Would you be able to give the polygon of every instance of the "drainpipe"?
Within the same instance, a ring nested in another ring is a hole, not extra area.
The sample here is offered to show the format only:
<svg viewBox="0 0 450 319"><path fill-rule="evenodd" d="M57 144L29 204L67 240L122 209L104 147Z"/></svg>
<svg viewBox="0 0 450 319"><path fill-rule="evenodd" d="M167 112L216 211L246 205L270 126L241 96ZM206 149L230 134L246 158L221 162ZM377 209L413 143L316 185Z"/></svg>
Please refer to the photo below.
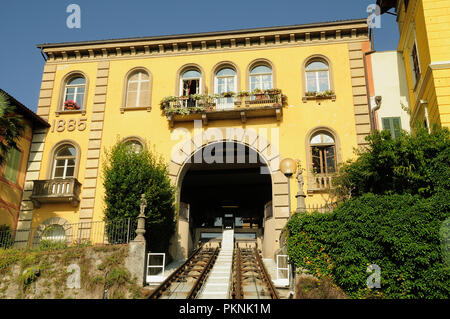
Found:
<svg viewBox="0 0 450 319"><path fill-rule="evenodd" d="M368 76L367 71L367 65L366 58L371 54L377 52L374 50L370 50L372 51L365 52L364 55L364 60L363 58L365 73L365 80L367 95L367 100L369 112L370 120L370 124L372 132L375 129L374 120L374 119L371 108L370 93Z"/></svg>
<svg viewBox="0 0 450 319"><path fill-rule="evenodd" d="M374 46L373 29L370 29L369 36L370 41L371 49L370 51L364 53L363 58L364 67L365 73L365 81L367 94L367 98L369 113L371 130L373 131L375 128L371 107L370 96L369 83L367 71L367 63L366 58L373 53L377 52L374 48Z"/></svg>
<svg viewBox="0 0 450 319"><path fill-rule="evenodd" d="M44 53L43 50L42 46L40 49L41 49L40 52L45 62L47 62L47 58Z"/></svg>

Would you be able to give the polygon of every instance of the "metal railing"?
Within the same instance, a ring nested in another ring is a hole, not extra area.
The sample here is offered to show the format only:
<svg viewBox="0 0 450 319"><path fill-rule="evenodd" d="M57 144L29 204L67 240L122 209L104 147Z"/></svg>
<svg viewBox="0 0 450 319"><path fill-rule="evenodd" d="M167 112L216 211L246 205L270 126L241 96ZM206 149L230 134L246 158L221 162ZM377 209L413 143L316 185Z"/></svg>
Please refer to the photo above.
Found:
<svg viewBox="0 0 450 319"><path fill-rule="evenodd" d="M226 96L214 97L206 95L201 97L187 96L180 96L171 101L166 102L165 109L170 112L182 108L204 108L204 111L211 111L223 109L223 106L232 106L231 109L236 109L243 105L247 107L275 106L280 108L282 101L282 92L277 93L269 93L253 94L245 96ZM225 108L229 109L231 108L227 107Z"/></svg>
<svg viewBox="0 0 450 319"><path fill-rule="evenodd" d="M54 243L59 243L67 246L81 244L103 245L114 244L126 244L133 240L136 236L137 220L130 218L125 219L120 219L109 221L103 221L83 222L71 224L67 223L59 224L42 225L36 228L11 231L0 231L0 248L8 248L13 247L30 249L39 247L42 245L50 245Z"/></svg>

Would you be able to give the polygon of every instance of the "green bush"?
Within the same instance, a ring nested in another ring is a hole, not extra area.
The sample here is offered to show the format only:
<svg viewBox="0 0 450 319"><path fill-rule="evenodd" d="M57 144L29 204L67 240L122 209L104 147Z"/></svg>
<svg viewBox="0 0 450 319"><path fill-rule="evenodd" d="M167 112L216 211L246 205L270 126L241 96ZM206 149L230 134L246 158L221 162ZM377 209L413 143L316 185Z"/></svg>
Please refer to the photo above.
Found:
<svg viewBox="0 0 450 319"><path fill-rule="evenodd" d="M0 225L0 248L8 248L12 246L13 242L13 235L11 229L8 225Z"/></svg>
<svg viewBox="0 0 450 319"><path fill-rule="evenodd" d="M417 195L378 195L368 194L347 201L338 206L333 212L324 214L296 214L287 224L289 235L287 243L288 255L295 265L306 270L311 274L320 278L330 278L352 298L363 298L378 295L388 298L450 298L450 269L443 259L443 254L439 232L442 224L450 216L448 192L439 192L429 198L425 199ZM377 264L381 269L381 289L368 289L366 282L368 277L367 268L369 264Z"/></svg>
<svg viewBox="0 0 450 319"><path fill-rule="evenodd" d="M359 157L355 160L346 161L333 181L337 194L344 198L350 193L353 197L362 195L366 193L383 194L418 194L424 197L428 197L440 190L450 190L450 131L446 128L434 127L431 133L423 127L417 127L415 133L409 134L403 131L398 138L392 138L389 131L375 132L366 138L369 144L366 150L356 152Z"/></svg>
<svg viewBox="0 0 450 319"><path fill-rule="evenodd" d="M118 219L131 217L134 221L139 214L141 194L145 193L147 203L146 212L146 238L150 251L167 252L169 241L175 230L174 197L175 192L170 183L166 166L164 160L151 151L148 145L138 152L125 143L118 143L106 152L106 158L103 171L104 175L105 199L106 207L105 211L106 221L113 222Z"/></svg>

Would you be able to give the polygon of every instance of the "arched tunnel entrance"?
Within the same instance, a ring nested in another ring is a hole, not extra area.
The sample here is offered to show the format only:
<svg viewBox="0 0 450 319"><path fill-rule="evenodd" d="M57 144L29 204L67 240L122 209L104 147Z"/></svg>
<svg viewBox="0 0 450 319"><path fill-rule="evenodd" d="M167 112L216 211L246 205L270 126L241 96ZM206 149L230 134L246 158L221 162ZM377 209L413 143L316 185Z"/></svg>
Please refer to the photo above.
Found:
<svg viewBox="0 0 450 319"><path fill-rule="evenodd" d="M256 241L259 247L262 248L264 237L264 220L272 215L272 184L270 171L264 161L256 151L243 144L232 142L217 142L207 145L193 154L184 166L179 184L180 188L180 221L184 223L184 232L188 232L187 240L188 252L192 250L198 243L220 237L224 228L234 228L235 239L245 241Z"/></svg>

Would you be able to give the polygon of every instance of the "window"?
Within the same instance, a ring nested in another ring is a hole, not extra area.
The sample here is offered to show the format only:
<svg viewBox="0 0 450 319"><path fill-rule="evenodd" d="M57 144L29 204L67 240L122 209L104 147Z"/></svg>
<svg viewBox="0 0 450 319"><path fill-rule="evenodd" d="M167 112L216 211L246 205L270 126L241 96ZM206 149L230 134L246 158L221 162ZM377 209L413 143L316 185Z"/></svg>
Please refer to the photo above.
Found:
<svg viewBox="0 0 450 319"><path fill-rule="evenodd" d="M382 124L383 130L387 130L391 132L391 136L394 138L396 138L400 136L401 126L401 122L400 117L391 117L389 118L382 118Z"/></svg>
<svg viewBox="0 0 450 319"><path fill-rule="evenodd" d="M411 51L411 59L412 65L411 65L413 70L412 70L414 74L414 86L417 84L420 78L421 74L419 60L418 55L416 42L414 44Z"/></svg>
<svg viewBox="0 0 450 319"><path fill-rule="evenodd" d="M195 94L200 94L201 92L201 74L199 71L195 70L190 70L183 73L181 78L180 95L183 96L187 96Z"/></svg>
<svg viewBox="0 0 450 319"><path fill-rule="evenodd" d="M41 240L43 240L55 242L65 241L66 237L66 233L62 225L54 224L46 227L41 237Z"/></svg>
<svg viewBox="0 0 450 319"><path fill-rule="evenodd" d="M139 153L143 148L143 147L142 143L137 140L128 140L124 142L127 147L129 147L130 150L136 152L134 153Z"/></svg>
<svg viewBox="0 0 450 319"><path fill-rule="evenodd" d="M8 152L6 161L6 165L4 175L5 178L10 181L14 183L17 183L22 153L21 151L14 148L11 148Z"/></svg>
<svg viewBox="0 0 450 319"><path fill-rule="evenodd" d="M329 133L325 132L321 132L314 135L310 140L312 161L313 172L317 174L325 174L332 173L336 172L336 155L335 140Z"/></svg>
<svg viewBox="0 0 450 319"><path fill-rule="evenodd" d="M228 92L235 92L237 87L236 82L237 77L236 75L236 71L230 68L224 68L216 73L215 80L215 94L222 94ZM217 107L219 108L234 107L233 103L234 99L230 97L217 98Z"/></svg>
<svg viewBox="0 0 450 319"><path fill-rule="evenodd" d="M150 104L150 78L148 73L143 71L136 71L131 74L128 79L127 86L126 107L148 107Z"/></svg>
<svg viewBox="0 0 450 319"><path fill-rule="evenodd" d="M306 92L322 92L330 90L329 66L325 61L321 60L313 60L307 63L305 70L306 76Z"/></svg>
<svg viewBox="0 0 450 319"><path fill-rule="evenodd" d="M273 88L272 69L268 66L264 65L260 65L252 68L250 72L250 90L252 91L256 89L259 89L264 90Z"/></svg>
<svg viewBox="0 0 450 319"><path fill-rule="evenodd" d="M59 178L63 179L70 178L74 178L75 176L76 149L71 145L65 144L58 148L55 154L53 167L52 174L52 179L56 179Z"/></svg>
<svg viewBox="0 0 450 319"><path fill-rule="evenodd" d="M192 69L183 73L180 80L181 81L180 86L180 96L188 96L196 94L201 94L201 73L196 70ZM187 99L183 101L183 106L191 107L195 107L198 101L192 98Z"/></svg>
<svg viewBox="0 0 450 319"><path fill-rule="evenodd" d="M65 87L64 95L63 110L76 110L84 108L84 104L85 90L86 82L85 78L80 76L76 76L69 79L66 84ZM75 103L68 103L73 101Z"/></svg>

